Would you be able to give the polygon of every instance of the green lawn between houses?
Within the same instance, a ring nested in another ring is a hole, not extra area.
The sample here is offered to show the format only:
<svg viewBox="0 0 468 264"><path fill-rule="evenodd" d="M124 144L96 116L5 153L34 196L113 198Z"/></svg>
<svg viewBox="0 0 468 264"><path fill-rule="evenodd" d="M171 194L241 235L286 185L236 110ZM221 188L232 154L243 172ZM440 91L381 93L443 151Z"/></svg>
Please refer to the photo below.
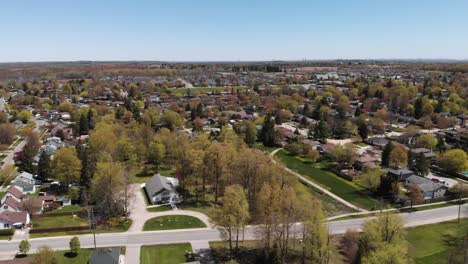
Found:
<svg viewBox="0 0 468 264"><path fill-rule="evenodd" d="M54 252L57 260L57 263L64 264L84 264L88 263L88 262L91 257L93 250L94 249L80 249L77 255L75 256L70 255L69 251L56 251ZM25 257L29 258L33 258L35 252L31 252Z"/></svg>
<svg viewBox="0 0 468 264"><path fill-rule="evenodd" d="M181 244L169 244L165 245L143 246L141 247L140 256L140 264L152 264L154 263L163 264L186 263L185 252L188 251L192 251L190 243L183 243Z"/></svg>
<svg viewBox="0 0 468 264"><path fill-rule="evenodd" d="M365 209L372 209L379 203L370 196L368 192L365 188L338 176L331 172L322 169L302 158L289 155L287 151L282 149L276 153L276 157L290 169L295 171L317 183L326 188L343 199Z"/></svg>
<svg viewBox="0 0 468 264"><path fill-rule="evenodd" d="M449 249L445 241L450 234L455 235L465 234L468 228L468 219L462 219L459 224L455 221L434 224L421 226L408 229L408 235L407 237L410 244L410 251L416 264L432 264L447 263L449 255Z"/></svg>
<svg viewBox="0 0 468 264"><path fill-rule="evenodd" d="M207 227L202 221L195 217L184 215L172 215L168 216L162 216L153 218L147 221L144 225L143 231L147 231L168 230L178 229L201 228Z"/></svg>
<svg viewBox="0 0 468 264"><path fill-rule="evenodd" d="M86 219L81 218L77 216L72 216L70 212L70 215L60 216L45 216L33 217L32 221L33 225L33 228L37 229L50 228L59 228L64 227L81 226L85 226L88 224Z"/></svg>

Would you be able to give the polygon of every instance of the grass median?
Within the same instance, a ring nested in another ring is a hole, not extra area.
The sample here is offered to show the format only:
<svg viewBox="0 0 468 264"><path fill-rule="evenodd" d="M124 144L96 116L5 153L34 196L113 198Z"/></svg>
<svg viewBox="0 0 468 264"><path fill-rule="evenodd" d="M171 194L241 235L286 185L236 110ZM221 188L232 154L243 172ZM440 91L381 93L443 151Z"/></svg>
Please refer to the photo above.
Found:
<svg viewBox="0 0 468 264"><path fill-rule="evenodd" d="M147 221L144 225L143 231L147 231L170 230L179 229L202 228L208 227L202 221L195 217L186 215L172 215L168 216L162 216L153 218Z"/></svg>

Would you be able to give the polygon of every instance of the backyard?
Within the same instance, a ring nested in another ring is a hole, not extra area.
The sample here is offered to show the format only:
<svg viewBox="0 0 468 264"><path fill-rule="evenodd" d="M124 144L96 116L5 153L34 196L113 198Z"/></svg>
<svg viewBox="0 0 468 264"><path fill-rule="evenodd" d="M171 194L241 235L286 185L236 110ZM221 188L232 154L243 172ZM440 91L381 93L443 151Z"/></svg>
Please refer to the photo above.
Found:
<svg viewBox="0 0 468 264"><path fill-rule="evenodd" d="M141 247L140 258L140 264L150 264L155 263L162 264L185 263L186 261L185 252L192 250L190 243L184 243L182 244L169 244L165 245L143 246Z"/></svg>
<svg viewBox="0 0 468 264"><path fill-rule="evenodd" d="M283 149L277 152L276 157L290 169L297 172L322 186L342 198L360 207L367 209L371 209L375 208L377 201L371 197L365 188L338 176L331 172L322 169L323 164L314 164L304 158L292 156L288 154L288 152Z"/></svg>
<svg viewBox="0 0 468 264"><path fill-rule="evenodd" d="M191 216L183 215L174 215L170 216L162 216L153 218L147 221L144 225L144 231L170 230L177 229L203 228L207 227L202 221L197 218Z"/></svg>
<svg viewBox="0 0 468 264"><path fill-rule="evenodd" d="M450 249L447 243L453 243L455 239L453 239L454 237L465 234L468 227L468 219L462 219L459 224L455 221L422 226L408 229L408 240L410 244L410 250L416 264L426 264L447 263L450 253Z"/></svg>

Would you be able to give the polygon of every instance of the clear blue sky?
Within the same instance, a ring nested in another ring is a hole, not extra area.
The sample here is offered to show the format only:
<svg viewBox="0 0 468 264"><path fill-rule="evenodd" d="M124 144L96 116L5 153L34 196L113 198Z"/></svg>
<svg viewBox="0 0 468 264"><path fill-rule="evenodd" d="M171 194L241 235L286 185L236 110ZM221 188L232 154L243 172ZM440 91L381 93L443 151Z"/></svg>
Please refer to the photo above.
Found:
<svg viewBox="0 0 468 264"><path fill-rule="evenodd" d="M265 60L406 58L404 59L431 58L468 59L468 0L292 0L282 1L268 0L124 0L14 0L0 2L0 62L21 61L115 60Z"/></svg>

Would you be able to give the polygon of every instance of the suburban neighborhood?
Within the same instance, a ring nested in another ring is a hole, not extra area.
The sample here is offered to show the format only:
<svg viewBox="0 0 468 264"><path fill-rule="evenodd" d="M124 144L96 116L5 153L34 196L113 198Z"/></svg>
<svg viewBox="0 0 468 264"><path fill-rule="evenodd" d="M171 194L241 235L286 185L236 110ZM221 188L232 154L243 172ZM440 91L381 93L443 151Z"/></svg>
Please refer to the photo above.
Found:
<svg viewBox="0 0 468 264"><path fill-rule="evenodd" d="M369 0L215 1L107 1L40 1L2 1L0 59L0 264L391 264L468 264L468 2L468 1L373 1Z"/></svg>

